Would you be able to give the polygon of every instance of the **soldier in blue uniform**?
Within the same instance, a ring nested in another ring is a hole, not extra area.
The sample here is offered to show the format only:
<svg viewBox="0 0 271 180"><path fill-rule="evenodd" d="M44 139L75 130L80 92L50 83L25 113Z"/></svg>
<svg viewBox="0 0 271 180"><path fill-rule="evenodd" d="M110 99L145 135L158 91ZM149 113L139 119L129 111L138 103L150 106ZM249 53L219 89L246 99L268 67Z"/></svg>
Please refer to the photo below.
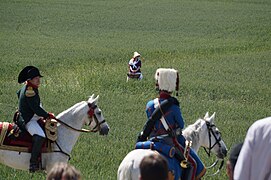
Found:
<svg viewBox="0 0 271 180"><path fill-rule="evenodd" d="M180 108L179 102L176 98L172 97L172 94L175 90L178 94L179 82L179 77L178 73L175 69L159 68L156 72L155 76L156 82L156 87L159 92L159 97L149 101L146 106L146 112L148 120L138 138L138 141L144 141L149 140L155 142L159 141L163 144L171 145L176 147L176 143L174 141L174 137L179 144L181 149L184 150L185 144L185 139L181 132L184 127L184 122ZM194 160L193 161L194 164L196 161L194 175L197 179L201 177L206 173L205 167L194 151L190 148L190 154ZM175 158L180 160L184 157L181 151L177 150L180 148L175 148L176 150ZM163 109L162 104L166 101L172 102L168 107ZM158 116L154 113L157 109L161 111L160 113L161 115L156 118L154 117Z"/></svg>
<svg viewBox="0 0 271 180"><path fill-rule="evenodd" d="M32 136L32 150L31 154L29 171L32 172L39 170L39 163L38 158L40 154L43 143L45 139L45 133L39 125L37 121L41 118L48 119L55 119L55 116L51 113L45 111L41 105L41 103L38 89L41 83L40 78L43 77L40 73L38 68L31 66L26 66L20 73L18 77L18 83L24 83L23 87L17 92L19 100L19 110L18 125L20 129L28 131Z"/></svg>

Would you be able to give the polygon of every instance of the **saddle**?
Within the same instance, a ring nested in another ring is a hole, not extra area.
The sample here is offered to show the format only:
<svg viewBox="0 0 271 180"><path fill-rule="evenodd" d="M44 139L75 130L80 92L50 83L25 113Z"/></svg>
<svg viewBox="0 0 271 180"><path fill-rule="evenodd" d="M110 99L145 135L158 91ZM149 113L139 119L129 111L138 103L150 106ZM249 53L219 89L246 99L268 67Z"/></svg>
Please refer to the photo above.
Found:
<svg viewBox="0 0 271 180"><path fill-rule="evenodd" d="M17 125L13 123L5 122L0 122L0 149L14 151L31 153L32 149L32 137L27 131L23 131L19 133L16 129ZM48 152L52 152L51 143L57 140L57 127L56 125L58 123L54 120L55 121L48 121L48 119L45 123L42 119L38 121L39 124L45 132L47 138L42 147L42 153Z"/></svg>
<svg viewBox="0 0 271 180"><path fill-rule="evenodd" d="M145 141L143 142L137 142L135 148L136 149L148 149L155 150L170 158L173 158L175 154L175 147L168 145L162 143L157 141L156 142L152 141Z"/></svg>
<svg viewBox="0 0 271 180"><path fill-rule="evenodd" d="M175 147L171 145L167 144L161 142L156 139L151 139L147 141L140 141L136 143L135 148L136 149L148 149L155 150L161 154L168 160L169 166L170 172L169 170L170 179L174 179L176 175L178 177L180 176L182 180L189 180L194 179L195 175L194 169L195 171L196 166L191 166L190 161L192 160L190 156L189 158L189 153L191 145L192 142L190 142L186 141L185 148L180 152L183 153L184 159L180 161L180 158L177 158L177 151ZM177 168L180 169L181 173L174 172L174 168L176 170ZM178 174L173 174L176 173Z"/></svg>

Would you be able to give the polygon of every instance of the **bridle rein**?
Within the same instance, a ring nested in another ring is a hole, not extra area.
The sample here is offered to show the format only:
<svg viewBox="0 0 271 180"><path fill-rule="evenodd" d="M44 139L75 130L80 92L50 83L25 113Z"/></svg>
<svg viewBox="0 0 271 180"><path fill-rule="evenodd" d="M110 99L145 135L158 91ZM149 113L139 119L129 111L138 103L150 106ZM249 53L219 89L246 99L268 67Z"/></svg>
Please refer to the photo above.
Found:
<svg viewBox="0 0 271 180"><path fill-rule="evenodd" d="M89 111L88 109L87 115L88 113L88 118L91 119L89 123L87 124L88 126L92 123L93 118L96 123L95 128L94 126L91 130L85 129L77 129L71 126L64 122L59 119L56 118L55 120L59 123L72 130L79 132L96 132L100 130L101 129L100 125L106 122L105 120L104 120L100 122L98 120L96 117L95 113L94 112L97 107L98 106L92 103L88 103Z"/></svg>
<svg viewBox="0 0 271 180"><path fill-rule="evenodd" d="M90 120L90 122L88 124L89 127L94 118L94 120L96 123L96 124L91 130L85 129L77 129L71 126L64 122L59 119L56 118L55 120L59 123L65 126L65 127L74 131L81 132L86 132L84 133L92 132L96 133L94 132L100 131L101 127L101 124L105 123L106 121L104 120L100 122L99 123L98 119L95 114L95 110L98 106L96 104L92 103L88 103L88 105L89 109L87 113ZM71 159L71 155L65 152L64 152L57 142L56 140L55 142L56 144L59 149L59 151L52 151L55 152L60 152L64 154L69 157L69 161Z"/></svg>

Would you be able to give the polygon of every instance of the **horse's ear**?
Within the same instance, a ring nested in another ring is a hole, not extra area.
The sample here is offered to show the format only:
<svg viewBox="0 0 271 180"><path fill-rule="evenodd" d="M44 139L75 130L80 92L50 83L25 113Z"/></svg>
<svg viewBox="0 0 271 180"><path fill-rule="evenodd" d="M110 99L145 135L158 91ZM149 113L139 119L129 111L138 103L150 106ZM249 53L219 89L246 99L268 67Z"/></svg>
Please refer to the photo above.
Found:
<svg viewBox="0 0 271 180"><path fill-rule="evenodd" d="M98 94L95 99L93 101L96 105L98 102L99 96Z"/></svg>
<svg viewBox="0 0 271 180"><path fill-rule="evenodd" d="M89 98L88 103L92 103L97 104L99 98L99 94L98 96L95 97L97 98L94 98L94 94L92 94Z"/></svg>
<svg viewBox="0 0 271 180"><path fill-rule="evenodd" d="M206 112L205 117L204 115L204 120L207 120L209 117L209 112Z"/></svg>
<svg viewBox="0 0 271 180"><path fill-rule="evenodd" d="M93 99L94 95L93 93L92 95L88 98Z"/></svg>
<svg viewBox="0 0 271 180"><path fill-rule="evenodd" d="M210 118L210 122L213 123L214 121L216 112L214 112Z"/></svg>

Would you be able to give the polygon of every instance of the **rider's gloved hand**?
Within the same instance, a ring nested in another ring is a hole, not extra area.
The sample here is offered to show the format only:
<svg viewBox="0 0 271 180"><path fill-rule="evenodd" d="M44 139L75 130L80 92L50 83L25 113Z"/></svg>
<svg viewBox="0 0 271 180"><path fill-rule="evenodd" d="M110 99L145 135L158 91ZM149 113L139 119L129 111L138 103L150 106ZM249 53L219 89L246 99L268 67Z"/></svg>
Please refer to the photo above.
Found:
<svg viewBox="0 0 271 180"><path fill-rule="evenodd" d="M49 112L48 115L49 113L49 119L56 119L55 115L53 113Z"/></svg>

